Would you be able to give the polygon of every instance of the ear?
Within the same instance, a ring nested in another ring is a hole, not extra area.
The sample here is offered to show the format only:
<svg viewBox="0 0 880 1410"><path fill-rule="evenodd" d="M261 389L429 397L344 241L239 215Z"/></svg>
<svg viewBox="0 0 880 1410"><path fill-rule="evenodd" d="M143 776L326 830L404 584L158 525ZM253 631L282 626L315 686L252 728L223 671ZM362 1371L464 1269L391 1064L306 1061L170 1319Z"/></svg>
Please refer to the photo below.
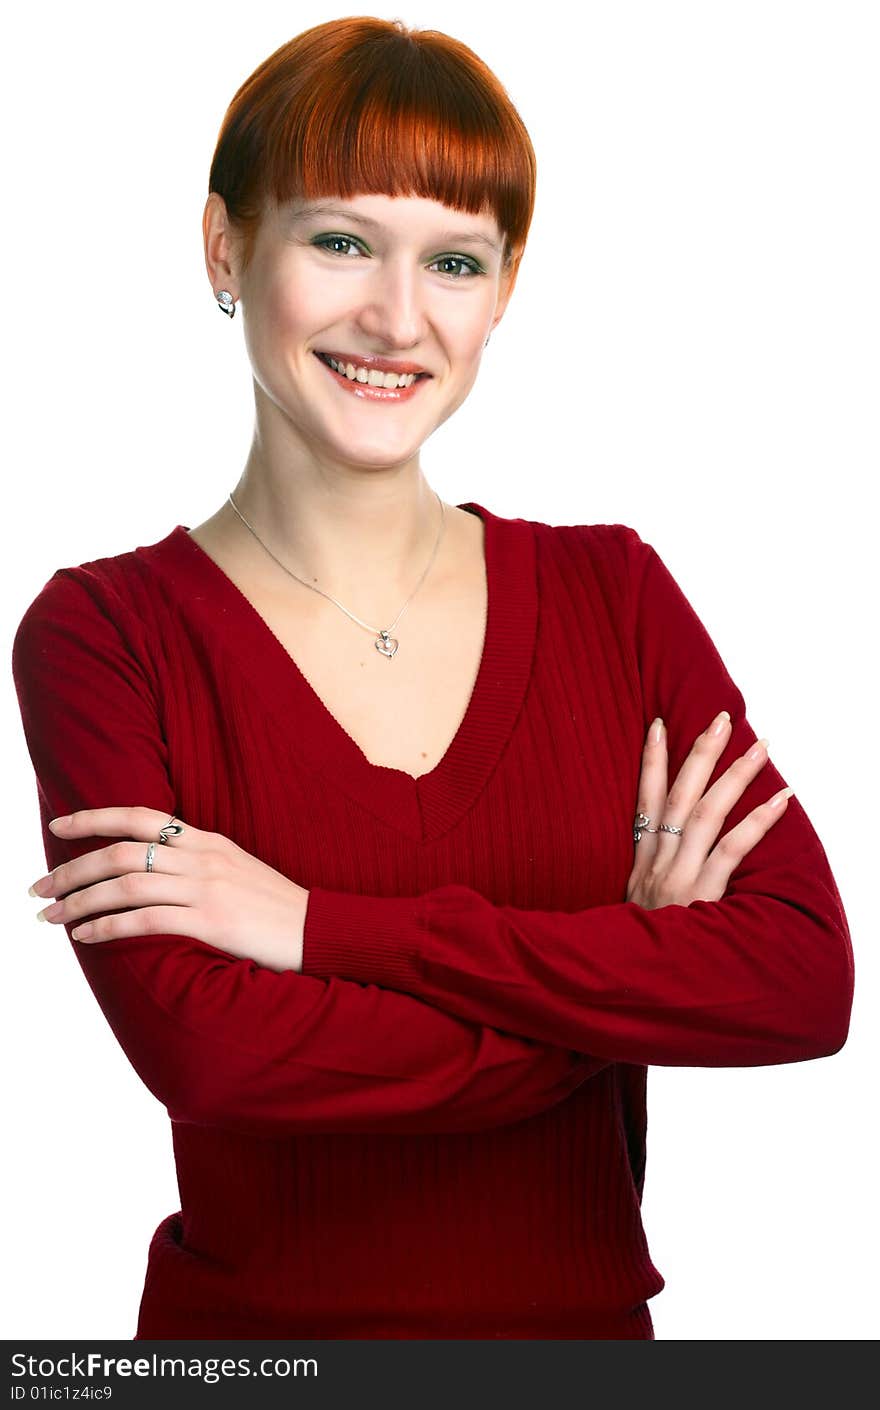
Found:
<svg viewBox="0 0 880 1410"><path fill-rule="evenodd" d="M237 280L234 243L224 199L218 194L213 192L207 198L202 221L205 261L209 279L214 293L224 288L229 290L237 302L239 297L236 287Z"/></svg>

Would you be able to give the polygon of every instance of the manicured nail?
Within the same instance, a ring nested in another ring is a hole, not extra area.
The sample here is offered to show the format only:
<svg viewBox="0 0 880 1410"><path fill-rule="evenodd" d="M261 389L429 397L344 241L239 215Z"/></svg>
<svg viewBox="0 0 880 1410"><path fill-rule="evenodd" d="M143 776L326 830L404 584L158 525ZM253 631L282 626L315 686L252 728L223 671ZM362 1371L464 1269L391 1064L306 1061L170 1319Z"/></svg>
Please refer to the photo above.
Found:
<svg viewBox="0 0 880 1410"><path fill-rule="evenodd" d="M724 710L716 717L711 726L709 732L710 736L717 736L721 734L727 723L729 723L731 718L729 712Z"/></svg>
<svg viewBox="0 0 880 1410"><path fill-rule="evenodd" d="M780 807L784 801L792 795L794 791L793 787L789 786L773 797L769 802L769 807L774 809Z"/></svg>
<svg viewBox="0 0 880 1410"><path fill-rule="evenodd" d="M767 748L769 742L767 738L762 738L755 743L749 750L746 755L747 760L757 760L764 752Z"/></svg>
<svg viewBox="0 0 880 1410"><path fill-rule="evenodd" d="M60 817L50 820L48 826L53 830L62 827L70 821L70 816L60 816Z"/></svg>
<svg viewBox="0 0 880 1410"><path fill-rule="evenodd" d="M658 743L661 741L664 727L663 721L661 717L656 717L651 726L649 734L651 742Z"/></svg>

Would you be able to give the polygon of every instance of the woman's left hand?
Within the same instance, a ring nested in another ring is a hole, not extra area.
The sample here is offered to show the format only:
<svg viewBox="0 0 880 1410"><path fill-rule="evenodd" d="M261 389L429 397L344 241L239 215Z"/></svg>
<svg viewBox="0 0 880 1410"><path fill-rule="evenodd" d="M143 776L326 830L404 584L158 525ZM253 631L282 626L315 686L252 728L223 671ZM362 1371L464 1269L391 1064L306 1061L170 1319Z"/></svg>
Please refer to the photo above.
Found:
<svg viewBox="0 0 880 1410"><path fill-rule="evenodd" d="M185 830L160 846L160 829L171 821L169 815L150 808L137 806L81 810L48 824L55 835L64 838L112 837L125 839L64 862L34 885L34 894L64 898L40 913L40 918L67 924L91 915L97 918L71 932L74 939L91 943L152 933L185 935L277 971L301 969L303 928L309 892L250 854L222 834L197 829L174 815ZM155 842L152 873L146 871L147 844Z"/></svg>

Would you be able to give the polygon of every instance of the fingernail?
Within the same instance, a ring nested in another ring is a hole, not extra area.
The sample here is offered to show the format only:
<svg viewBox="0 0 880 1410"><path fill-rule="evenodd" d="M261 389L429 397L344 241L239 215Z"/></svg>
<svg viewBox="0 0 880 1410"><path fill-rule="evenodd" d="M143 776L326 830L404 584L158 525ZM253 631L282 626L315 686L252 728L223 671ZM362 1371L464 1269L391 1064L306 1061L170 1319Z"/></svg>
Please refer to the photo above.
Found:
<svg viewBox="0 0 880 1410"><path fill-rule="evenodd" d="M731 718L729 712L724 709L714 720L709 732L711 736L719 736L728 722L729 724Z"/></svg>
<svg viewBox="0 0 880 1410"><path fill-rule="evenodd" d="M63 826L70 821L69 816L60 816L60 817L50 820L48 826L52 829Z"/></svg>
<svg viewBox="0 0 880 1410"><path fill-rule="evenodd" d="M664 725L661 717L656 717L651 726L649 734L651 742L658 743L661 741Z"/></svg>
<svg viewBox="0 0 880 1410"><path fill-rule="evenodd" d="M767 738L762 738L753 745L747 753L746 758L749 760L755 760L759 758L767 748L769 742Z"/></svg>
<svg viewBox="0 0 880 1410"><path fill-rule="evenodd" d="M781 806L784 801L792 795L794 791L793 787L789 786L773 797L769 803L769 808L777 808Z"/></svg>

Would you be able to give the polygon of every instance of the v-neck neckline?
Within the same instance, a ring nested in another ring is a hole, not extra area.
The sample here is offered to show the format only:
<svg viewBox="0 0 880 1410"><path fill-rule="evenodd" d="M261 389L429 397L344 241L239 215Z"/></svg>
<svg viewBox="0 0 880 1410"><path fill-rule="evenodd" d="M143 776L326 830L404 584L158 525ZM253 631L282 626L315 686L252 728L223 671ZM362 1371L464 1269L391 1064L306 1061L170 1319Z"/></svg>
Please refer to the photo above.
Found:
<svg viewBox="0 0 880 1410"><path fill-rule="evenodd" d="M395 767L372 763L324 703L271 627L232 579L180 524L146 552L169 569L183 610L190 608L199 616L219 649L235 655L250 691L258 693L263 707L278 720L305 763L392 827L426 843L452 828L475 803L496 767L512 733L530 679L537 627L536 549L531 521L498 516L474 501L456 506L483 519L487 587L487 615L481 660L468 705L451 742L435 767L417 778Z"/></svg>

